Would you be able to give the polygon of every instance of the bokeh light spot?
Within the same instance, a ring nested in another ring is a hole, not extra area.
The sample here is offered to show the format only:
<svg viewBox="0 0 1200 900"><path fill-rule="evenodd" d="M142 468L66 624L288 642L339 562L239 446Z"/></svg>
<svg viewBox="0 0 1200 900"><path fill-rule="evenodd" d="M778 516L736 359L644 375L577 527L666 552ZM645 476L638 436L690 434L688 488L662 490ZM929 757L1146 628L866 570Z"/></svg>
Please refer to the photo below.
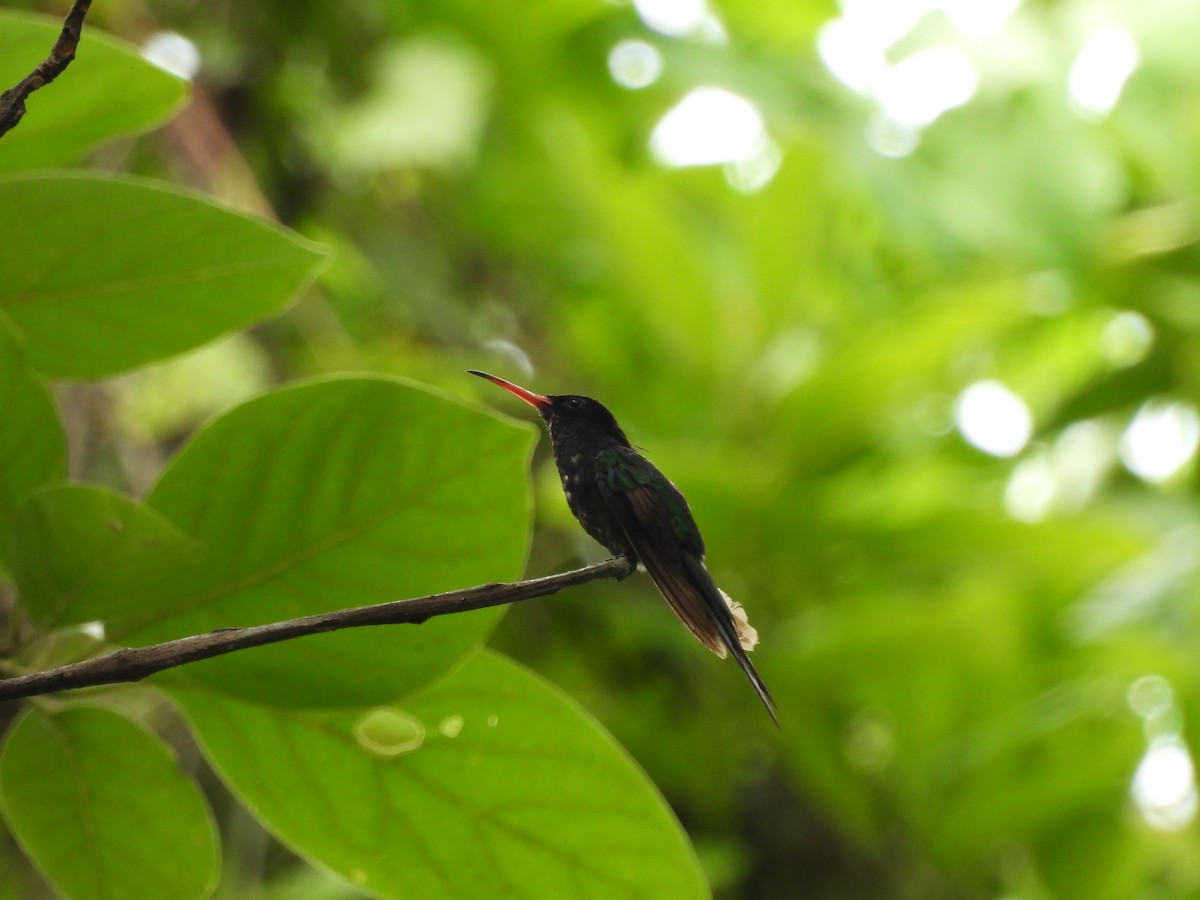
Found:
<svg viewBox="0 0 1200 900"><path fill-rule="evenodd" d="M1095 32L1087 40L1072 64L1068 78L1068 91L1073 111L1083 118L1097 120L1106 117L1115 106L1126 82L1139 65L1140 55L1137 45L1126 30L1116 27L1106 27Z"/></svg>
<svg viewBox="0 0 1200 900"><path fill-rule="evenodd" d="M1141 815L1151 827L1161 831L1177 831L1189 825L1195 817L1198 800L1193 762L1185 742L1178 735L1166 735L1152 741L1137 768L1131 786L1131 793Z"/></svg>
<svg viewBox="0 0 1200 900"><path fill-rule="evenodd" d="M1014 470L1007 483L1004 497L1006 510L1012 517L1021 521L1034 522L1043 520L1052 509L1056 490L1056 480L1053 464L1047 453L1040 453L1021 462Z"/></svg>
<svg viewBox="0 0 1200 900"><path fill-rule="evenodd" d="M141 53L144 59L180 78L191 81L199 71L201 60L199 49L191 40L176 32L164 31L153 34L143 45Z"/></svg>
<svg viewBox="0 0 1200 900"><path fill-rule="evenodd" d="M874 85L887 69L886 46L874 39L871 33L853 20L845 18L838 18L826 23L820 29L817 36L817 49L822 62L830 73L850 89L860 94L869 94Z"/></svg>
<svg viewBox="0 0 1200 900"><path fill-rule="evenodd" d="M943 12L957 30L965 36L978 39L992 36L999 31L1021 4L1021 0L941 0L940 5Z"/></svg>
<svg viewBox="0 0 1200 900"><path fill-rule="evenodd" d="M979 83L973 64L962 52L949 48L935 48L916 53L890 68L876 86L876 95L886 117L902 125L917 128L928 126L948 110L964 105L974 96Z"/></svg>
<svg viewBox="0 0 1200 900"><path fill-rule="evenodd" d="M766 136L763 118L754 104L742 97L718 87L700 87L691 91L663 116L651 134L650 142L651 150L661 163L669 167L701 166L746 161L759 153Z"/></svg>
<svg viewBox="0 0 1200 900"><path fill-rule="evenodd" d="M614 82L622 87L633 90L645 88L657 81L663 70L663 60L660 51L653 45L644 40L622 40L610 50L608 58L608 67Z"/></svg>
<svg viewBox="0 0 1200 900"><path fill-rule="evenodd" d="M985 380L968 386L958 397L955 409L956 424L966 441L982 451L998 457L1010 457L1019 452L1028 442L1032 434L1033 422L1031 413L1022 399L997 380Z"/></svg>
<svg viewBox="0 0 1200 900"><path fill-rule="evenodd" d="M918 145L920 137L919 130L909 125L894 120L883 114L878 114L867 123L865 132L868 145L877 153L887 158L902 158L912 153Z"/></svg>
<svg viewBox="0 0 1200 900"><path fill-rule="evenodd" d="M634 0L633 4L639 16L646 26L662 34L673 37L691 37L712 43L724 43L727 38L724 28L708 6L706 0Z"/></svg>
<svg viewBox="0 0 1200 900"><path fill-rule="evenodd" d="M1105 326L1100 336L1100 351L1107 362L1116 367L1127 367L1139 363L1147 356L1153 345L1154 339L1154 328L1147 318L1139 313L1131 311L1123 311L1114 314Z"/></svg>
<svg viewBox="0 0 1200 900"><path fill-rule="evenodd" d="M1168 680L1159 675L1146 675L1135 680L1130 686L1127 692L1127 702L1132 711L1141 718L1147 718L1159 715L1174 703L1174 692Z"/></svg>
<svg viewBox="0 0 1200 900"><path fill-rule="evenodd" d="M1158 399L1149 401L1140 408L1122 437L1119 450L1122 462L1132 473L1149 482L1160 483L1169 479L1185 466L1194 455L1200 442L1200 417L1192 405L1182 402L1173 402Z"/></svg>
<svg viewBox="0 0 1200 900"><path fill-rule="evenodd" d="M1006 487L1005 504L1007 512L1015 519L1031 522L1041 521L1054 512L1078 512L1094 497L1114 463L1116 438L1111 429L1092 421L1081 421L1069 425L1058 437L1051 448L1041 447L1015 468Z"/></svg>
<svg viewBox="0 0 1200 900"><path fill-rule="evenodd" d="M778 145L765 134L748 157L725 163L725 172L726 182L736 191L746 194L757 193L773 180L782 163L782 152Z"/></svg>

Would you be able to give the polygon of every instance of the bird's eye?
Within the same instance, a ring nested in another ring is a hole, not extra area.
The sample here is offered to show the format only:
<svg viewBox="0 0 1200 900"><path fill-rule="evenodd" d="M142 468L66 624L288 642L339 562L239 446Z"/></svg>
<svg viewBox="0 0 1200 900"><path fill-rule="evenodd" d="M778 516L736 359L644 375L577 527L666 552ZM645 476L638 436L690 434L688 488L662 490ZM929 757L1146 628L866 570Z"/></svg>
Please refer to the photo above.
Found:
<svg viewBox="0 0 1200 900"><path fill-rule="evenodd" d="M583 402L580 398L576 397L568 400L566 404L567 409L577 411L583 408Z"/></svg>

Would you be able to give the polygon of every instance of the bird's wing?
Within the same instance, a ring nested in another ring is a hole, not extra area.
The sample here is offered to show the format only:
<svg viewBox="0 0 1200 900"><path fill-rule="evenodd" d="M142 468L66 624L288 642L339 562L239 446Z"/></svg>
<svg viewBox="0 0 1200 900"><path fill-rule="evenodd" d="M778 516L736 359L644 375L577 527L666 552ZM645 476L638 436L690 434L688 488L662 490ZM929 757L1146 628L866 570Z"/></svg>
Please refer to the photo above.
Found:
<svg viewBox="0 0 1200 900"><path fill-rule="evenodd" d="M718 624L723 610L712 610L702 593L696 589L684 556L701 559L705 548L684 497L654 466L634 451L624 448L612 448L601 452L597 460L597 479L601 493L638 557L673 610L698 639L720 657L727 656L727 646Z"/></svg>
<svg viewBox="0 0 1200 900"><path fill-rule="evenodd" d="M676 614L703 644L722 658L731 652L774 721L778 725L775 701L745 652L758 640L742 609L716 586L703 563L704 545L684 497L654 466L630 448L614 448L603 451L597 458L597 478L601 493L643 565Z"/></svg>

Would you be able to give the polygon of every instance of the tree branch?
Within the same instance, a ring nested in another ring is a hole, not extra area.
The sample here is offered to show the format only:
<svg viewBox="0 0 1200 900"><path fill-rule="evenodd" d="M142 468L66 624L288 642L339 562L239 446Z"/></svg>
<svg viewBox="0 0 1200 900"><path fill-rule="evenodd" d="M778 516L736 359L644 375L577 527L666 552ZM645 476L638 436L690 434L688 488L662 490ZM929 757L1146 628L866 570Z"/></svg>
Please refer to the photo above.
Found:
<svg viewBox="0 0 1200 900"><path fill-rule="evenodd" d="M80 39L84 19L90 7L91 0L75 0L65 20L63 28L49 56L36 67L33 72L16 85L0 94L0 138L16 126L25 114L25 101L31 93L49 83L65 70L73 59Z"/></svg>
<svg viewBox="0 0 1200 900"><path fill-rule="evenodd" d="M122 649L106 655L52 669L0 681L0 702L70 689L141 680L156 672L239 650L345 628L390 624L419 624L436 616L474 610L556 593L565 588L600 578L622 579L633 572L633 565L625 559L611 559L571 571L513 583L494 583L445 593L324 613L269 624L240 628L227 628L143 647Z"/></svg>

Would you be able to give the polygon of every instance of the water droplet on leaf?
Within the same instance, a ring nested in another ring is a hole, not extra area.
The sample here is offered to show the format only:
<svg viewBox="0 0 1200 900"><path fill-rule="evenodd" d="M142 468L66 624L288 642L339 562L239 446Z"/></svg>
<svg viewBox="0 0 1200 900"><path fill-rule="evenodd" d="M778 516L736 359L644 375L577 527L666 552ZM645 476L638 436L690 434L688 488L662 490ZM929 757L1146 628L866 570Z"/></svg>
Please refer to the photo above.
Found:
<svg viewBox="0 0 1200 900"><path fill-rule="evenodd" d="M426 734L425 726L415 717L401 710L389 707L378 707L365 712L354 725L354 737L362 747L372 753L384 757L391 757L417 749L422 745Z"/></svg>

